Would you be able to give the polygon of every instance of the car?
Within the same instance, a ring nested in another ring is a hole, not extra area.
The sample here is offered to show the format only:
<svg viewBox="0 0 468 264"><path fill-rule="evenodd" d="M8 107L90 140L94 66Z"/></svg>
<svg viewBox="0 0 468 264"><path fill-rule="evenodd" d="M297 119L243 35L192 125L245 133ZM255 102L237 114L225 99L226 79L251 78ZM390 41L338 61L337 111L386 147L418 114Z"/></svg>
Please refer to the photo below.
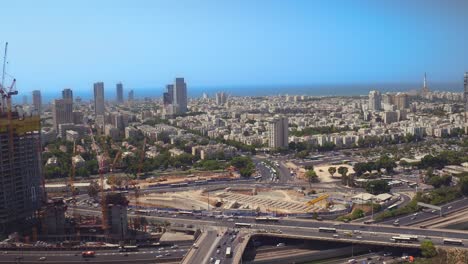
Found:
<svg viewBox="0 0 468 264"><path fill-rule="evenodd" d="M334 238L338 238L340 236L338 234L334 234L333 236Z"/></svg>
<svg viewBox="0 0 468 264"><path fill-rule="evenodd" d="M219 254L220 253L220 249L217 249L216 252L216 254Z"/></svg>
<svg viewBox="0 0 468 264"><path fill-rule="evenodd" d="M198 249L199 248L197 244L195 242L193 245L193 248Z"/></svg>
<svg viewBox="0 0 468 264"><path fill-rule="evenodd" d="M46 257L44 256L42 257L41 258L40 256L39 261L45 261L46 259Z"/></svg>
<svg viewBox="0 0 468 264"><path fill-rule="evenodd" d="M128 257L128 253L126 253L122 256Z"/></svg>
<svg viewBox="0 0 468 264"><path fill-rule="evenodd" d="M178 249L179 248L178 245L175 245L171 246L171 249Z"/></svg>
<svg viewBox="0 0 468 264"><path fill-rule="evenodd" d="M355 238L359 239L362 239L362 236L358 236Z"/></svg>
<svg viewBox="0 0 468 264"><path fill-rule="evenodd" d="M94 257L95 255L95 251L83 251L82 253L82 257Z"/></svg>
<svg viewBox="0 0 468 264"><path fill-rule="evenodd" d="M452 206L450 206L446 208L449 210L452 209Z"/></svg>
<svg viewBox="0 0 468 264"><path fill-rule="evenodd" d="M412 217L409 219L414 220L416 219L416 217Z"/></svg>
<svg viewBox="0 0 468 264"><path fill-rule="evenodd" d="M354 230L353 233L358 234L362 233L361 232L360 230Z"/></svg>
<svg viewBox="0 0 468 264"><path fill-rule="evenodd" d="M171 256L171 253L166 253L165 256Z"/></svg>
<svg viewBox="0 0 468 264"><path fill-rule="evenodd" d="M162 258L164 256L162 255L157 255L156 258Z"/></svg>

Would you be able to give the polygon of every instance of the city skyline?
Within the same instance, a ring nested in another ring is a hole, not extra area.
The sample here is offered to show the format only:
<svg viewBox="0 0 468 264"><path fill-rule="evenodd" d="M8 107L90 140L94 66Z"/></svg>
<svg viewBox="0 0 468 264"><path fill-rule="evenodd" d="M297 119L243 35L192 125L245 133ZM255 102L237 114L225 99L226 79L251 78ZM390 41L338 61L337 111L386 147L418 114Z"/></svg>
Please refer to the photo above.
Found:
<svg viewBox="0 0 468 264"><path fill-rule="evenodd" d="M306 86L311 85L373 83L419 83L423 72L427 72L431 82L459 82L459 77L468 67L466 60L468 39L461 26L468 23L465 14L468 4L457 0L448 4L432 1L395 1L391 3L374 3L368 0L353 4L340 1L310 3L296 0L294 5L283 5L278 1L270 1L227 3L215 5L210 1L194 4L166 3L141 2L136 6L112 6L107 2L71 5L46 0L40 7L32 3L26 7L20 2L4 4L7 23L0 43L10 41L8 72L17 78L19 91L59 89L70 87L78 94L97 80L114 85L120 80L130 89L164 87L166 79L182 75L195 87L220 87L233 86L246 88L250 86ZM28 18L20 22L7 18L20 10ZM44 41L29 46L31 38L36 38L38 33ZM168 23L166 19L176 14L182 19ZM82 19L84 13L87 23L75 24L75 19ZM30 20L36 21L31 29ZM7 21L15 21L10 27Z"/></svg>

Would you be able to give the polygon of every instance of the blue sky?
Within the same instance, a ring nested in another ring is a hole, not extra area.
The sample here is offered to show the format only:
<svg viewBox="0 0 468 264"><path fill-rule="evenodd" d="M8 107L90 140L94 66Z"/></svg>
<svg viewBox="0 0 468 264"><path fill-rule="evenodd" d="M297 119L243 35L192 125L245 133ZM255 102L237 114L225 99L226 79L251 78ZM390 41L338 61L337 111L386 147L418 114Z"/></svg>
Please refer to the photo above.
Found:
<svg viewBox="0 0 468 264"><path fill-rule="evenodd" d="M155 1L112 1L100 0L62 1L40 1L6 0L1 3L0 43L9 42L9 62L8 72L18 78L18 89L24 92L36 89L59 91L67 86L77 91L91 88L94 81L104 81L107 87L114 89L116 82L122 81L126 88L161 87L177 76L185 77L189 85L198 87L270 85L288 85L420 82L425 70L433 82L460 82L464 71L468 71L468 1L401 0L385 1L366 0L282 1L278 0L196 1Z"/></svg>

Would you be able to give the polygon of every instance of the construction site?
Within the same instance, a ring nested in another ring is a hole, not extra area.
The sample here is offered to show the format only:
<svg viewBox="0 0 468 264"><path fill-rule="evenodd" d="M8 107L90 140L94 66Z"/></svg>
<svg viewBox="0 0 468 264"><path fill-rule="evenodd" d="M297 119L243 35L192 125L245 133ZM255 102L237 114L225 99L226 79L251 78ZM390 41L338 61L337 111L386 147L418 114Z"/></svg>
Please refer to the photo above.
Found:
<svg viewBox="0 0 468 264"><path fill-rule="evenodd" d="M296 190L292 189L280 189L249 187L219 187L215 188L202 188L195 190L187 190L150 193L140 198L140 202L149 207L168 208L175 208L183 210L228 210L235 211L239 214L246 214L247 212L266 213L289 214L296 214L340 211L346 208L345 204L332 200L328 194L324 193L319 195L315 198L311 198Z"/></svg>

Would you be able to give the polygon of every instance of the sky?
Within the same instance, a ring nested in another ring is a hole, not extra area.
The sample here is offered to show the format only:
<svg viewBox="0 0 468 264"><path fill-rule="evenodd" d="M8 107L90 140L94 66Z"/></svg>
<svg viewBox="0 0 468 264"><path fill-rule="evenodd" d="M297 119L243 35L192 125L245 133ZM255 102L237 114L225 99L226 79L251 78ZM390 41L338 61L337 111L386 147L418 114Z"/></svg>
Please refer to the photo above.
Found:
<svg viewBox="0 0 468 264"><path fill-rule="evenodd" d="M468 1L402 0L383 1L367 0L325 0L321 1L243 0L230 1L178 0L128 0L82 0L78 1L48 0L2 0L1 4L0 45L9 42L8 65L7 72L17 78L17 88L22 93L37 89L48 91L71 88L75 91L91 90L93 82L102 81L114 90L115 82L122 81L126 88L154 88L159 92L165 84L172 82L175 77L185 77L189 87L250 87L259 86L382 83L419 83L425 71L432 82L461 82L464 72L468 70Z"/></svg>

